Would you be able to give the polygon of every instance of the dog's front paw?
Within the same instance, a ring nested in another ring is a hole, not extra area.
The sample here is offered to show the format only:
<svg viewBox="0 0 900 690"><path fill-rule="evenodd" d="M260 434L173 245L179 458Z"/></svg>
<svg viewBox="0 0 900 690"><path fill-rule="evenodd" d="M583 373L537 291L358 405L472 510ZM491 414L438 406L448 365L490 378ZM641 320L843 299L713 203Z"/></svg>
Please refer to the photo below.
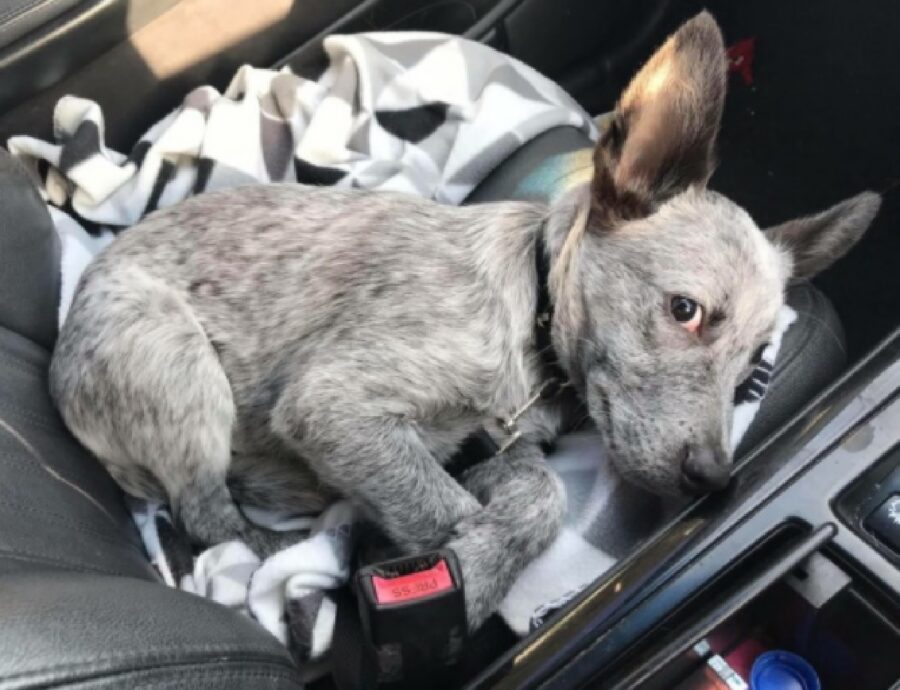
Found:
<svg viewBox="0 0 900 690"><path fill-rule="evenodd" d="M518 562L517 554L503 554L501 543L495 540L489 529L474 529L450 541L448 545L458 558L463 580L468 629L473 632L481 626L489 616L495 612L514 581L514 574L519 571L519 567L512 568L504 560Z"/></svg>
<svg viewBox="0 0 900 690"><path fill-rule="evenodd" d="M416 530L409 530L401 534L395 533L388 535L402 555L411 556L435 550L445 545L458 531L460 527L476 518L483 509L482 505L469 493L463 493L455 502L447 502L441 506L428 506L434 510L420 515Z"/></svg>
<svg viewBox="0 0 900 690"><path fill-rule="evenodd" d="M463 579L467 618L470 631L475 631L497 610L518 576L528 563L547 547L557 535L560 521L550 519L542 529L533 530L527 538L510 539L488 514L464 521L457 535L446 544L457 555Z"/></svg>
<svg viewBox="0 0 900 690"><path fill-rule="evenodd" d="M522 501L527 496L519 496L510 491L504 495L502 488L495 488L491 501L479 512L461 521L447 545L457 556L463 576L467 615L470 630L474 631L492 614L497 610L522 570L548 547L558 535L565 513L565 496L560 482L542 465L529 472L519 471L515 476L527 490L528 507L524 509ZM513 482L513 488L519 488L519 482Z"/></svg>

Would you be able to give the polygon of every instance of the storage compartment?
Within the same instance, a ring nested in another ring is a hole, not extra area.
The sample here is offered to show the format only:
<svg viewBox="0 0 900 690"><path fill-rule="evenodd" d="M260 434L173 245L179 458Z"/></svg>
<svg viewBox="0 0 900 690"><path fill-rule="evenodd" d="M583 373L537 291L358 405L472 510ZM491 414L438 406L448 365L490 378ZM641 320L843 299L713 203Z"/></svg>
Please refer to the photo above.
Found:
<svg viewBox="0 0 900 690"><path fill-rule="evenodd" d="M650 690L737 690L750 687L751 670L755 661L767 651L782 650L801 656L814 669L824 690L888 690L900 677L900 630L896 604L884 600L861 580L855 579L826 556L814 553L804 564L776 583L707 634L702 640L654 673L638 686Z"/></svg>

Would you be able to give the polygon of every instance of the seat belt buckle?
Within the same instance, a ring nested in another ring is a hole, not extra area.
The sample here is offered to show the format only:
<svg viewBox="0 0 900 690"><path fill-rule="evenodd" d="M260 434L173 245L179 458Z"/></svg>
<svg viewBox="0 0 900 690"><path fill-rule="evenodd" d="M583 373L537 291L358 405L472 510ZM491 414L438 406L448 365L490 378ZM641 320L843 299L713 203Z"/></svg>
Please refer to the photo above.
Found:
<svg viewBox="0 0 900 690"><path fill-rule="evenodd" d="M463 581L456 555L448 548L429 553L372 564L360 569L354 578L364 634L376 658L380 683L410 683L422 678L435 678L440 669L453 666L457 662L467 636L467 625Z"/></svg>

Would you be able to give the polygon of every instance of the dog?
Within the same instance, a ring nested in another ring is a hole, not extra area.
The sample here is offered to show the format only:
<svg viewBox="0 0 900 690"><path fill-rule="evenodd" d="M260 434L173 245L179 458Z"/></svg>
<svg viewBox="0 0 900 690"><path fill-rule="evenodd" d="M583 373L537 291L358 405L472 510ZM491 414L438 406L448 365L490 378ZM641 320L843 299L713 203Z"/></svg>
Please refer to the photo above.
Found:
<svg viewBox="0 0 900 690"><path fill-rule="evenodd" d="M130 495L168 502L189 536L202 545L240 538L261 554L277 549L287 538L248 523L234 499L316 513L337 496L348 497L397 547L411 554L446 545L456 553L464 577L468 623L474 630L496 609L518 573L554 540L565 514L565 492L545 463L541 447L566 421L567 407L546 389L563 378L585 405L623 476L660 493L700 493L720 488L729 480L732 395L772 333L789 278L808 278L832 263L861 237L880 206L877 194L863 193L822 212L762 232L739 206L707 188L726 92L726 58L721 32L710 14L701 13L676 31L635 75L593 154L593 179L549 204L516 202L450 207L400 194L279 185L246 187L205 194L151 215L115 240L85 271L53 354L50 390L68 426ZM506 439L501 452L453 479L443 467L469 435L485 427Z"/></svg>

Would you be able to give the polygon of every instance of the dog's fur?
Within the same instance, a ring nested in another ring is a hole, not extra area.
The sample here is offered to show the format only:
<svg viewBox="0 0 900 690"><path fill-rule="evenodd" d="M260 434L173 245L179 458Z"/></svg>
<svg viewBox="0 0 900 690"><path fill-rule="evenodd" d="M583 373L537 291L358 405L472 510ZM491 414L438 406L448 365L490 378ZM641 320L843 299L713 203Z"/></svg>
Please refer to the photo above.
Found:
<svg viewBox="0 0 900 690"><path fill-rule="evenodd" d="M468 434L522 407L547 376L535 344L536 238L542 233L551 268L552 340L556 355L586 404L622 473L659 491L678 491L685 454L704 449L706 460L726 466L733 391L751 367L752 356L770 336L791 271L806 277L831 263L861 236L879 206L876 194L862 194L816 217L791 222L766 237L740 207L705 188L724 101L726 64L721 34L705 12L682 27L645 66L621 98L613 125L596 148L594 181L548 207L535 203L501 203L455 208L401 195L272 185L205 194L151 216L124 234L87 269L58 342L51 369L51 390L68 425L130 494L169 501L188 532L202 544L240 537L262 552L274 548L279 538L246 522L234 502L229 483L252 501L316 512L336 495L348 496L397 544L412 553L446 544L457 552L464 573L469 622L475 628L498 604L517 573L552 541L564 516L564 491L544 463L538 443L554 435L563 415L554 401L537 405L519 422L526 435L504 453L453 480L442 467ZM707 318L700 333L687 332L669 311L672 295L688 295L702 304Z"/></svg>

